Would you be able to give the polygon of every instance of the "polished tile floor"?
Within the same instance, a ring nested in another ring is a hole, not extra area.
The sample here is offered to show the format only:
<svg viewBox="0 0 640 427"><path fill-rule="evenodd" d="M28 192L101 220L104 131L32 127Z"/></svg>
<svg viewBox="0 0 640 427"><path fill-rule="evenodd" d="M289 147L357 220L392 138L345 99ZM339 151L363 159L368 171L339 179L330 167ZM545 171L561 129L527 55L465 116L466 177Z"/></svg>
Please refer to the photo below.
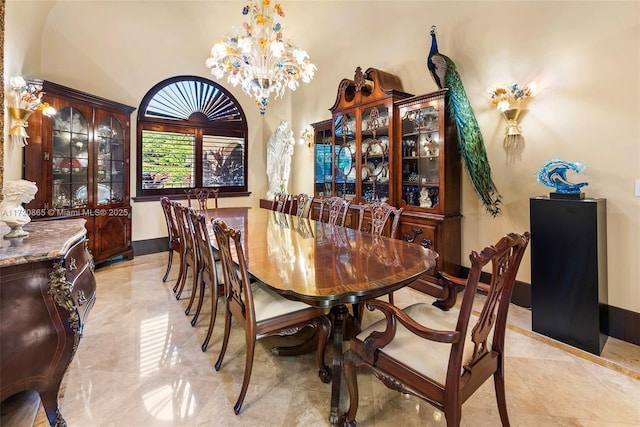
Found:
<svg viewBox="0 0 640 427"><path fill-rule="evenodd" d="M188 290L178 302L171 290L178 272L175 265L167 283L160 282L166 265L167 253L138 256L133 261L119 261L96 269L97 300L88 320L78 351L64 379L60 402L61 411L70 427L108 426L143 427L185 426L326 426L329 412L330 386L319 381L313 355L286 358L271 355L268 350L279 338L265 339L258 345L250 387L240 415L235 416L232 408L241 384L244 363L243 332L237 325L232 331L230 344L221 372L216 372L213 366L217 357L223 320L220 314L209 350L202 353L200 346L206 331L209 312L207 304L195 328L184 313L189 297ZM569 347L531 332L530 311L514 306L510 312L510 323L507 335L506 379L509 413L512 426L640 426L640 347L610 338L601 358ZM387 389L369 373L363 371L359 376L361 399L358 421L363 426L446 426L443 415L418 399L405 396ZM462 426L500 426L492 385L488 381L463 407ZM404 288L395 297L398 305L431 298ZM40 412L35 425L46 425Z"/></svg>

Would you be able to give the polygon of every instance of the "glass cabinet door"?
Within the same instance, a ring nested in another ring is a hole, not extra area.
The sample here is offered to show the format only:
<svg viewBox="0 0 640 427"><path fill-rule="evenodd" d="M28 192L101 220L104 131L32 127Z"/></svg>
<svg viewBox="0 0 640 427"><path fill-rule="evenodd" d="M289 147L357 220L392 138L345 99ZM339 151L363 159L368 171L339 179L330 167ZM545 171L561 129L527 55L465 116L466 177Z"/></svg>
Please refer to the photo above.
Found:
<svg viewBox="0 0 640 427"><path fill-rule="evenodd" d="M122 202L124 191L124 180L125 160L124 153L125 149L124 144L124 127L115 117L109 116L102 119L96 130L96 148L97 164L95 170L96 176L94 177L97 184L95 199L97 205L102 205Z"/></svg>
<svg viewBox="0 0 640 427"><path fill-rule="evenodd" d="M320 197L331 196L332 192L332 183L334 166L333 147L333 143L331 133L330 122L328 129L316 129L314 145L315 163L315 183L314 194Z"/></svg>
<svg viewBox="0 0 640 427"><path fill-rule="evenodd" d="M356 193L356 186L355 188L357 163L356 158L356 132L355 134L356 120L355 113L345 113L343 114L337 114L334 118L334 169L335 195L345 198L347 200L354 200Z"/></svg>
<svg viewBox="0 0 640 427"><path fill-rule="evenodd" d="M362 112L361 123L361 191L362 199L366 202L386 202L389 198L389 108L383 104L367 108Z"/></svg>
<svg viewBox="0 0 640 427"><path fill-rule="evenodd" d="M408 111L401 115L402 131L401 163L402 175L401 197L404 205L425 208L435 208L439 203L440 179L440 152L441 136L439 131L440 127L440 110L432 106Z"/></svg>
<svg viewBox="0 0 640 427"><path fill-rule="evenodd" d="M89 169L89 131L88 120L82 112L74 107L67 106L58 110L52 121L52 203L53 208L81 208L87 206L89 197L88 187Z"/></svg>

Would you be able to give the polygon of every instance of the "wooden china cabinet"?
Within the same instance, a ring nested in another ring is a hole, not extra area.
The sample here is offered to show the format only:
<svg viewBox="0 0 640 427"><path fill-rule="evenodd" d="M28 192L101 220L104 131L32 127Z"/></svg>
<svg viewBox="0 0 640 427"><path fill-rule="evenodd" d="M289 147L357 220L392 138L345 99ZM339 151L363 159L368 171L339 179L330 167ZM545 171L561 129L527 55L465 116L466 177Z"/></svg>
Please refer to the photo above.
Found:
<svg viewBox="0 0 640 427"><path fill-rule="evenodd" d="M135 108L47 81L32 81L43 86L43 100L56 109L57 114L52 117L47 117L41 114L33 114L29 120L28 132L30 136L24 150L24 179L37 183L38 191L33 201L26 206L33 220L66 218L71 217L86 219L89 243L95 264L119 256L134 257L131 242L131 213L129 184L130 174L130 116Z"/></svg>
<svg viewBox="0 0 640 427"><path fill-rule="evenodd" d="M395 161L394 166L395 206L404 208L400 223L399 236L408 241L417 243L436 251L439 255L436 268L412 284L414 288L439 298L436 305L447 310L455 303L456 292L448 288L438 276L438 270L459 276L461 261L461 163L455 124L448 112L448 89L431 93L400 100L395 104L397 133L394 142Z"/></svg>
<svg viewBox="0 0 640 427"><path fill-rule="evenodd" d="M341 81L334 106L330 108L332 115L331 123L321 122L314 125L316 137L314 195L318 197L339 196L353 201L351 205L373 201L385 201L394 206L403 208L397 237L435 250L439 255L436 267L410 286L438 298L436 305L444 309L450 308L455 302L456 292L449 289L437 272L443 271L458 276L461 269L461 164L455 124L448 113L448 89L427 94L414 96L404 92L399 77L370 67L364 72L358 67L353 80L345 79ZM355 227L358 215L353 208L347 220L347 226Z"/></svg>
<svg viewBox="0 0 640 427"><path fill-rule="evenodd" d="M344 78L340 83L335 104L329 109L332 113L333 154L331 195L343 197L355 204L373 201L394 201L394 190L390 168L394 161L392 146L394 131L394 102L412 95L403 91L399 77L374 68L369 68L364 72L358 67L352 80ZM357 214L349 215L353 226L357 218Z"/></svg>

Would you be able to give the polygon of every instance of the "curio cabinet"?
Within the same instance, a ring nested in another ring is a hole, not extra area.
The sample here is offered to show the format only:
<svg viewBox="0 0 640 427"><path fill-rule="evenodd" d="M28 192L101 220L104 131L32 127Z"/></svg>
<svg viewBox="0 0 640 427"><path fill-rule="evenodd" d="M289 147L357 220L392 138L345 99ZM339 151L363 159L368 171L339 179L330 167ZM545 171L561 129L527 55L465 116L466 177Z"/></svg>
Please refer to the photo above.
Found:
<svg viewBox="0 0 640 427"><path fill-rule="evenodd" d="M96 263L118 256L132 257L131 234L131 211L129 191L129 172L130 116L135 108L46 81L35 81L43 86L43 100L56 109L57 113L51 117L35 113L29 120L29 138L24 150L24 178L37 184L38 192L32 202L27 205L33 220L75 217L86 218L89 242L89 247Z"/></svg>
<svg viewBox="0 0 640 427"><path fill-rule="evenodd" d="M455 303L455 293L449 290L439 277L438 270L459 276L461 257L461 216L460 211L461 189L461 163L455 124L448 113L448 89L397 101L395 105L398 131L394 143L396 160L394 171L396 196L395 205L404 209L401 220L399 234L404 239L434 250L439 254L436 268L410 286L440 298L437 304L443 308L448 308Z"/></svg>

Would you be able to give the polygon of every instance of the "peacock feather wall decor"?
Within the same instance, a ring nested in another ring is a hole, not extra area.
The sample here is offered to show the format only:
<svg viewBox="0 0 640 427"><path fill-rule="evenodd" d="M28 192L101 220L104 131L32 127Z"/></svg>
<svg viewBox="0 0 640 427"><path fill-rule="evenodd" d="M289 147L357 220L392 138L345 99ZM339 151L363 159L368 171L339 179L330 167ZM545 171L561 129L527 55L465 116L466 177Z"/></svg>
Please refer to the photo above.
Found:
<svg viewBox="0 0 640 427"><path fill-rule="evenodd" d="M474 189L488 213L495 217L500 213L501 197L491 177L491 171L481 131L466 93L460 76L453 61L448 57L439 52L436 37L436 26L431 26L431 46L427 61L427 67L439 88L448 88L450 100L449 105L449 113L454 119L457 127L459 144L462 158Z"/></svg>

